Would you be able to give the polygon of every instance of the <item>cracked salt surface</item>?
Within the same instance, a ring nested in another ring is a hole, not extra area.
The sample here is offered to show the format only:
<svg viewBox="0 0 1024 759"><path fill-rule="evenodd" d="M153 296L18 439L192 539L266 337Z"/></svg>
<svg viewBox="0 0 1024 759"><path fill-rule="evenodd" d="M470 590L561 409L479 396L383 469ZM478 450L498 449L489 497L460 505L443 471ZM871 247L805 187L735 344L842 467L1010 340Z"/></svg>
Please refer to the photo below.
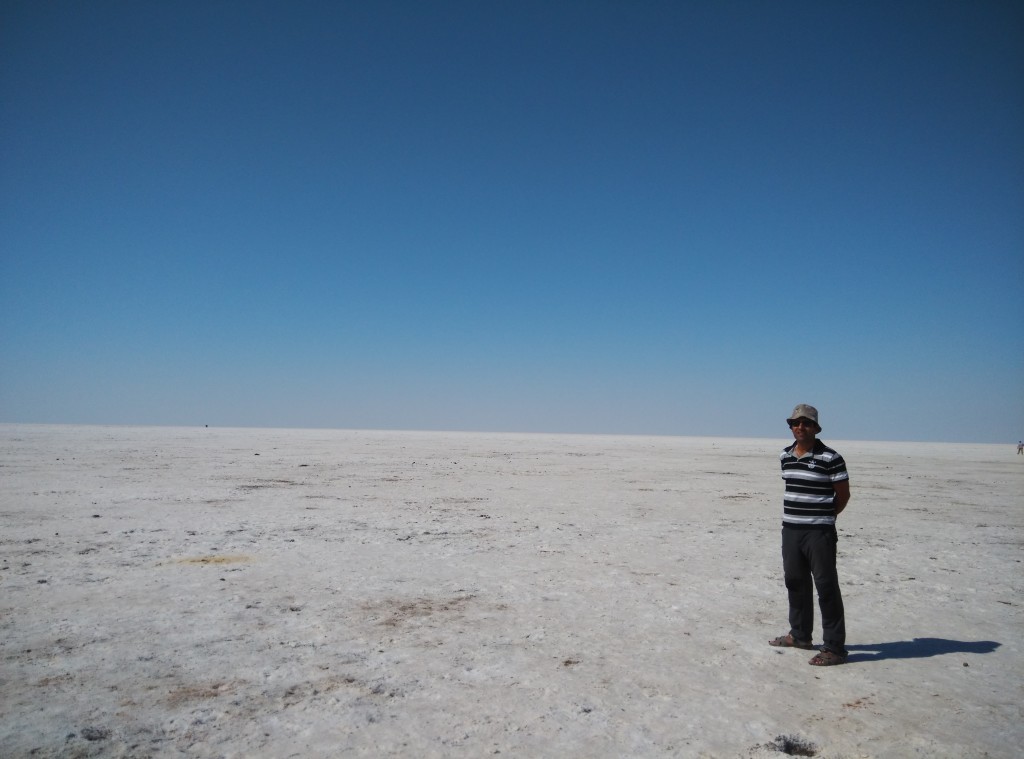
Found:
<svg viewBox="0 0 1024 759"><path fill-rule="evenodd" d="M1020 648L1024 470L1012 447L836 442L850 466L854 499L840 520L840 573L848 614L850 664L822 671L806 665L807 652L771 650L765 642L787 628L779 553L781 497L777 440L0 425L0 683L0 756L334 756L348 752L386 756L781 756L780 749L812 745L818 757L1014 757L1022 741L1023 668Z"/></svg>

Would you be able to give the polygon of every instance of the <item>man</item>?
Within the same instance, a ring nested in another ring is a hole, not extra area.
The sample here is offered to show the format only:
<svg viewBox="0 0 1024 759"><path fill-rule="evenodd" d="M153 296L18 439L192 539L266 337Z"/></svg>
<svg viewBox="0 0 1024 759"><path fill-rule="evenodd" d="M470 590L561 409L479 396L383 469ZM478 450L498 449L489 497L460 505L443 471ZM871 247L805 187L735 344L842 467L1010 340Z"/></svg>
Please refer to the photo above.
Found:
<svg viewBox="0 0 1024 759"><path fill-rule="evenodd" d="M847 658L844 610L836 567L836 550L837 544L836 517L845 509L850 497L848 473L842 456L816 438L821 431L816 408L799 403L787 422L796 441L780 455L782 475L785 483L782 547L784 575L789 601L789 633L768 642L773 646L812 649L812 637L814 608L813 592L816 587L822 620L824 644L809 663L818 667L843 664Z"/></svg>

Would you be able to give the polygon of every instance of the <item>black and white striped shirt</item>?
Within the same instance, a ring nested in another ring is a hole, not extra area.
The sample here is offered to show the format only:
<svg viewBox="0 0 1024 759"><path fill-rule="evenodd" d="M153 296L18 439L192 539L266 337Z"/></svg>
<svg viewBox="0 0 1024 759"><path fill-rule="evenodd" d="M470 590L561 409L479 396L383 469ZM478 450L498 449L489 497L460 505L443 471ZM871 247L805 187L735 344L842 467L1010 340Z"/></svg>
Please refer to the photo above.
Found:
<svg viewBox="0 0 1024 759"><path fill-rule="evenodd" d="M839 453L825 445L819 440L815 440L813 451L799 458L795 454L795 443L785 449L780 456L782 474L785 484L783 524L792 527L807 527L830 526L835 525L835 492L833 483L849 479L845 461Z"/></svg>

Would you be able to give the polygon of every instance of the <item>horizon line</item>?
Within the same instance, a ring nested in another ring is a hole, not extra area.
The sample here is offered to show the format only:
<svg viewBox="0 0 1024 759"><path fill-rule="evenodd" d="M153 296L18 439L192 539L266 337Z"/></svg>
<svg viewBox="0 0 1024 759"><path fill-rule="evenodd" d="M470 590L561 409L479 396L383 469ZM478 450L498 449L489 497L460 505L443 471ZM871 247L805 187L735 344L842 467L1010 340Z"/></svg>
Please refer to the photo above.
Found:
<svg viewBox="0 0 1024 759"><path fill-rule="evenodd" d="M643 432L590 432L499 430L440 428L336 427L332 426L224 425L165 423L34 422L0 421L0 426L75 427L104 427L141 429L150 428L176 429L313 431L413 434L495 435L547 436L552 437L628 437L751 440L785 442L789 440L784 436L718 434L720 435ZM885 438L869 439L836 437L830 439L843 443L896 443L950 445L1017 445L1009 441L982 441L903 439Z"/></svg>

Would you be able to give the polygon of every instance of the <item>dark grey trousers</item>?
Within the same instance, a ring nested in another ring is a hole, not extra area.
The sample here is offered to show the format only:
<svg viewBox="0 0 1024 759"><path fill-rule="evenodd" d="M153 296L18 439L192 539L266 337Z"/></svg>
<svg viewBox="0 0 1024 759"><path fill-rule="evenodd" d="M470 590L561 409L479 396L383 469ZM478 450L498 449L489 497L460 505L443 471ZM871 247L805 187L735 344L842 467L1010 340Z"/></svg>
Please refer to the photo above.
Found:
<svg viewBox="0 0 1024 759"><path fill-rule="evenodd" d="M846 654L845 642L846 638L844 608L839 585L836 563L838 537L834 527L803 529L782 527L782 549L785 584L788 591L790 633L796 640L812 641L814 618L814 603L813 592L816 587L822 620L824 648L842 655Z"/></svg>

